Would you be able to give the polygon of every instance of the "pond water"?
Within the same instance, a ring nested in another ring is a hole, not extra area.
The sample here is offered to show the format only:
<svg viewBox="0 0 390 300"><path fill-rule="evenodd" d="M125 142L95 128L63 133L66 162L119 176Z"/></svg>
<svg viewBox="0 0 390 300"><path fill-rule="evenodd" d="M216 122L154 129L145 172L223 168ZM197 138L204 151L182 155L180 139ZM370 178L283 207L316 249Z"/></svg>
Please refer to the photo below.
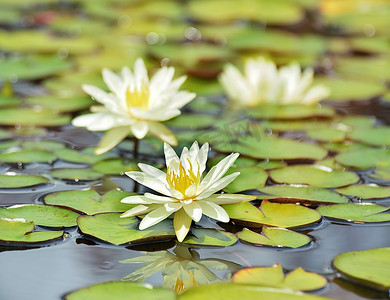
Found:
<svg viewBox="0 0 390 300"><path fill-rule="evenodd" d="M150 136L140 142L138 159L134 158L132 136L103 156L95 156L92 149L101 141L102 134L73 127L70 119L87 112L93 101L81 89L81 84L92 84L106 89L100 75L103 66L118 72L123 65L132 66L137 57L143 57L151 73L161 66L175 66L175 77L186 73L185 89L196 92L199 97L182 109L182 115L166 123L180 140L177 151L197 140L201 143L209 142L212 148L208 164L209 169L229 153L237 151L242 155L232 169L241 171L244 179L235 186L227 186L226 192L257 195L256 208L262 203L292 203L313 210L342 202L327 200L320 193L332 192L327 197L342 197L346 203L372 203L384 207L379 215L387 215L390 204L390 153L390 96L390 39L389 35L390 5L384 1L361 1L360 5L348 0L342 5L332 0L290 1L244 1L242 5L227 0L220 12L222 1L213 0L163 1L89 1L5 0L0 3L0 171L0 192L1 218L15 218L5 208L20 204L48 205L46 196L56 192L92 190L103 196L113 190L142 193L150 190L138 185L123 173L137 168L135 164L141 161L165 169L162 142ZM0 299L61 299L73 291L102 282L117 281L140 268L141 264L119 262L157 251L174 251L178 241L170 236L161 236L161 240L114 244L97 235L85 234L76 224L53 226L40 225L36 215L26 220L35 222L34 232L64 229L64 235L57 239L35 243L23 243L0 236ZM388 299L389 293L362 285L337 271L332 263L336 256L344 252L390 247L390 219L373 222L357 219L363 216L327 217L322 213L317 220L288 228L310 238L310 242L298 248L265 246L241 239L229 246L187 245L200 259L214 259L232 262L232 272L248 267L280 265L288 272L299 267L327 278L327 285L310 293L336 299ZM287 107L267 105L232 112L217 77L226 63L242 64L245 58L264 56L282 66L296 60L304 68L313 67L316 77L314 82L329 87L330 97L312 110L293 105ZM249 222L239 216L224 224L203 216L194 228L211 228L236 234L246 227L260 233L263 222ZM273 194L262 191L263 186L296 187L319 188L311 194ZM10 182L14 174L41 176L38 184ZM158 271L144 280L154 286L161 286L164 276ZM346 186L356 188L376 183L374 190L344 190ZM305 172L287 173L297 166L307 167L311 175L305 176ZM223 280L230 275L228 270L212 271ZM333 175L325 178L321 172L330 168ZM90 214L70 205L71 209L82 215ZM47 219L56 218L57 213L48 214Z"/></svg>

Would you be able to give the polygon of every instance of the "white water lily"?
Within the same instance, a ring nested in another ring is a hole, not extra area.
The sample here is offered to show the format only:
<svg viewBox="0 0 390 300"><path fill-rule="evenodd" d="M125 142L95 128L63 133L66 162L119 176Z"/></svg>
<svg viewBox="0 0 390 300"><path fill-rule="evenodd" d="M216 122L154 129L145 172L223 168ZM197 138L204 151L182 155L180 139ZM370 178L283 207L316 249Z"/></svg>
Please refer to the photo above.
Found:
<svg viewBox="0 0 390 300"><path fill-rule="evenodd" d="M167 169L167 173L148 165L140 163L139 167L143 172L132 171L125 173L132 179L162 194L163 196L147 193L143 195L125 197L121 202L131 204L140 204L121 215L121 217L127 217L146 214L139 226L140 230L150 227L167 218L174 213L174 227L178 241L183 241L190 228L192 221L198 222L203 214L222 222L229 222L229 217L225 210L218 205L254 200L255 196L232 194L215 194L234 180L241 173L237 172L223 177L240 154L233 153L221 161L208 172L202 180L202 175L205 170L209 147L207 142L199 149L198 143L194 142L190 149L184 148L179 158L171 147L165 143L164 148Z"/></svg>
<svg viewBox="0 0 390 300"><path fill-rule="evenodd" d="M238 106L252 107L263 103L286 104L298 103L306 105L313 105L324 99L329 95L329 91L326 87L319 85L312 87L314 69L308 68L301 72L301 68L299 64L295 63L279 68L272 61L268 61L262 57L255 59L251 59L246 62L243 75L237 68L230 64L226 65L219 78L229 98Z"/></svg>
<svg viewBox="0 0 390 300"><path fill-rule="evenodd" d="M76 117L72 122L73 126L84 127L91 131L108 131L96 149L95 154L101 154L111 149L122 141L131 131L137 139L142 139L149 131L162 140L172 145L177 145L177 140L171 131L164 125L160 123L180 115L180 108L195 98L196 94L178 90L185 80L185 76L173 80L174 71L173 67L159 69L149 81L146 68L142 59L138 58L135 63L133 72L127 67L122 68L121 76L103 68L102 74L104 80L111 92L107 93L97 87L89 85L83 85L83 90L104 106L92 106L91 110L93 113Z"/></svg>

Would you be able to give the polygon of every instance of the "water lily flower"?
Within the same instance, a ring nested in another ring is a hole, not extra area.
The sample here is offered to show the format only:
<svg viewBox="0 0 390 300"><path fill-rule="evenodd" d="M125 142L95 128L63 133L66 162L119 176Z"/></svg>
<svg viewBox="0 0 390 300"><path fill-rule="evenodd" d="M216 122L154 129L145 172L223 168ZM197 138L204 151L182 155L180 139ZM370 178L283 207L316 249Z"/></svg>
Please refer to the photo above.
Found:
<svg viewBox="0 0 390 300"><path fill-rule="evenodd" d="M209 147L207 142L200 149L196 141L190 149L184 148L179 159L172 147L165 143L164 148L167 169L167 173L156 168L142 163L138 164L142 172L134 171L125 173L132 179L163 195L157 195L150 193L123 198L120 202L138 205L122 214L121 217L127 217L145 214L138 228L142 230L154 225L167 218L174 213L173 223L178 241L182 242L189 231L192 221L198 222L203 214L222 222L229 222L229 217L226 211L218 205L254 200L255 196L232 194L215 194L234 180L241 173L237 172L223 177L240 154L234 152L215 165L202 179L202 175L205 170Z"/></svg>
<svg viewBox="0 0 390 300"><path fill-rule="evenodd" d="M142 139L149 131L158 138L172 145L177 145L177 140L171 131L164 125L160 123L180 115L180 108L195 98L196 94L185 91L178 91L185 79L185 75L173 81L174 67L164 67L158 70L149 81L146 68L142 59L138 58L135 63L133 72L125 66L119 76L107 69L103 69L102 74L104 80L111 92L107 93L97 87L89 85L82 85L83 89L103 106L91 106L92 113L76 117L72 122L73 126L84 127L91 131L108 131L94 152L98 155L111 149L121 142L131 131L137 139Z"/></svg>
<svg viewBox="0 0 390 300"><path fill-rule="evenodd" d="M251 59L246 62L243 75L237 68L230 64L226 65L219 78L221 83L226 91L228 96L236 106L241 106L252 107L263 103L286 104L298 103L306 105L313 105L324 99L329 95L329 91L325 86L319 85L312 87L313 75L313 69L309 68L305 69L302 74L300 64L294 63L277 69L275 63L267 60L262 57L255 59Z"/></svg>
<svg viewBox="0 0 390 300"><path fill-rule="evenodd" d="M216 283L222 281L219 277L212 272L209 268L217 270L224 270L229 271L238 269L239 265L231 262L219 259L200 259L198 253L184 245L179 244L175 248L172 253L168 251L141 252L146 255L120 261L123 263L145 263L145 265L126 276L121 280L137 281L141 282L155 273L162 271L163 278L162 287L175 290L179 294L189 288L201 285ZM231 272L228 272L227 277L231 277Z"/></svg>

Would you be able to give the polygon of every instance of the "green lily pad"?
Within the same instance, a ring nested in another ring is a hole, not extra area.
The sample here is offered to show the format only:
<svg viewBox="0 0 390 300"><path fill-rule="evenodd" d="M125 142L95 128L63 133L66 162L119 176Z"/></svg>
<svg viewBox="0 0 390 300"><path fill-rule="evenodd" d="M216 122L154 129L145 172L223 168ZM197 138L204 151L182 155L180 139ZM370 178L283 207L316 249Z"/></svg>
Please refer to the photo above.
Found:
<svg viewBox="0 0 390 300"><path fill-rule="evenodd" d="M210 299L220 299L231 300L243 298L244 299L261 299L284 300L288 299L291 300L329 300L331 299L314 295L306 294L288 289L280 289L250 285L236 284L214 284L212 285L205 285L189 289L177 297L177 300L200 300L209 298Z"/></svg>
<svg viewBox="0 0 390 300"><path fill-rule="evenodd" d="M280 288L288 288L293 290L308 291L316 290L322 288L326 285L327 281L324 277L316 273L306 271L301 268L300 267L290 272L285 276L282 268L280 264L278 264L271 267L255 267L245 268L235 273L232 278L234 283L243 284L249 284Z"/></svg>
<svg viewBox="0 0 390 300"><path fill-rule="evenodd" d="M309 186L285 185L272 185L259 189L260 192L271 195L271 197L267 195L267 199L272 199L273 202L278 201L282 202L305 203L311 204L330 203L347 203L348 199L331 190L313 187ZM258 198L262 199L261 194Z"/></svg>
<svg viewBox="0 0 390 300"><path fill-rule="evenodd" d="M121 203L120 200L127 197L135 194L129 193L118 190L112 190L101 196L94 190L88 190L77 191L77 190L56 192L45 196L44 201L46 204L64 207L67 208L90 215L107 212L123 212L131 208L132 205Z"/></svg>
<svg viewBox="0 0 390 300"><path fill-rule="evenodd" d="M376 118L374 116L356 115L348 115L340 118L339 121L341 124L345 125L354 129L366 128L370 128L374 126L376 122Z"/></svg>
<svg viewBox="0 0 390 300"><path fill-rule="evenodd" d="M134 217L126 218L120 218L120 214L114 213L104 213L91 216L81 216L76 220L82 233L116 245L129 244L154 240L162 240L170 239L175 237L172 221L168 220L163 221L145 230L138 230L138 219Z"/></svg>
<svg viewBox="0 0 390 300"><path fill-rule="evenodd" d="M372 184L360 184L358 185L352 185L344 188L340 188L336 190L339 193L345 195L357 197L361 199L372 199L389 198L390 196L390 187L380 186Z"/></svg>
<svg viewBox="0 0 390 300"><path fill-rule="evenodd" d="M348 136L350 139L366 144L376 146L390 146L390 127L379 127L375 128L354 129Z"/></svg>
<svg viewBox="0 0 390 300"><path fill-rule="evenodd" d="M78 214L72 211L63 208L44 205L38 205L33 204L29 205L17 205L6 208L0 208L0 218L6 218L11 219L18 218L22 218L28 221L33 221L37 225L49 227L71 227L76 225L76 219L78 216Z"/></svg>
<svg viewBox="0 0 390 300"><path fill-rule="evenodd" d="M380 95L384 94L385 90L385 86L379 83L372 82L354 79L337 78L327 77L319 77L314 80L314 84L320 84L326 86L330 90L330 94L327 101L333 101L337 102L348 101L365 100L373 98Z"/></svg>
<svg viewBox="0 0 390 300"><path fill-rule="evenodd" d="M56 150L55 153L57 155L59 159L70 162L84 164L94 164L104 159L111 158L115 155L111 153L106 153L102 155L95 155L94 153L94 149L93 147L89 147L81 150L73 150L68 148L64 148Z"/></svg>
<svg viewBox="0 0 390 300"><path fill-rule="evenodd" d="M384 168L377 167L372 174L367 175L372 178L386 181L390 180L390 170L389 166L387 169L386 167Z"/></svg>
<svg viewBox="0 0 390 300"><path fill-rule="evenodd" d="M373 167L390 167L390 150L384 149L363 149L361 150L350 151L344 152L339 154L335 157L337 162L345 166L352 167L359 169L367 169Z"/></svg>
<svg viewBox="0 0 390 300"><path fill-rule="evenodd" d="M4 96L0 94L0 108L11 107L17 106L20 105L21 101L21 99L14 97L12 97Z"/></svg>
<svg viewBox="0 0 390 300"><path fill-rule="evenodd" d="M23 164L32 163L51 163L57 159L56 155L50 152L45 151L33 150L19 150L21 151L17 151L2 153L0 155L0 160L1 162L10 163L25 163Z"/></svg>
<svg viewBox="0 0 390 300"><path fill-rule="evenodd" d="M36 107L40 107L44 109L50 109L58 113L69 112L74 112L86 109L94 102L90 97L86 96L75 96L67 97L55 95L45 95L47 96L31 97L26 99L26 103L32 106Z"/></svg>
<svg viewBox="0 0 390 300"><path fill-rule="evenodd" d="M329 218L336 219L345 220L351 222L360 223L381 222L385 222L390 221L390 214L386 212L390 209L389 208L374 204L369 203L359 204L348 204L338 204L329 206L325 206L317 208L317 211L322 215Z"/></svg>
<svg viewBox="0 0 390 300"><path fill-rule="evenodd" d="M340 59L336 62L334 67L337 72L349 76L359 77L363 79L372 78L378 80L379 82L382 81L390 80L390 60L385 57L349 57L347 58L345 57ZM359 72L359 70L364 70L364 72Z"/></svg>
<svg viewBox="0 0 390 300"><path fill-rule="evenodd" d="M11 137L10 131L9 133L7 130L0 129L0 139L3 140L1 139L6 139L10 137Z"/></svg>
<svg viewBox="0 0 390 300"><path fill-rule="evenodd" d="M390 247L386 247L384 248L378 248L359 251L353 251L340 254L334 259L333 264L335 268L345 276L361 284L377 289L388 292L390 288L390 278L389 274L390 266Z"/></svg>
<svg viewBox="0 0 390 300"><path fill-rule="evenodd" d="M0 241L2 242L29 243L33 244L37 243L50 241L56 239L62 238L65 233L62 231L38 231L32 232L34 229L34 224L32 221L28 222L22 220L14 219L5 219L0 217Z"/></svg>
<svg viewBox="0 0 390 300"><path fill-rule="evenodd" d="M349 141L345 141L342 143L328 143L322 144L322 146L330 151L337 153L347 152L354 151L370 149L370 147L369 146L357 143L354 143Z"/></svg>
<svg viewBox="0 0 390 300"><path fill-rule="evenodd" d="M170 127L189 129L206 128L212 126L215 122L215 116L210 115L192 114L183 114L179 116L164 123Z"/></svg>
<svg viewBox="0 0 390 300"><path fill-rule="evenodd" d="M340 187L352 184L358 182L359 176L354 173L345 171L336 171L322 166L308 165L297 165L293 166L290 166L270 171L270 177L275 181L280 183L297 184L307 184L311 186L323 188L331 188Z"/></svg>
<svg viewBox="0 0 390 300"><path fill-rule="evenodd" d="M237 242L237 238L234 234L227 232L219 230L214 229L192 228L191 231L191 235L187 236L182 243L194 245L213 246L229 246L234 244Z"/></svg>
<svg viewBox="0 0 390 300"><path fill-rule="evenodd" d="M0 79L5 80L13 80L16 78L20 80L32 80L46 77L60 72L68 69L72 66L68 61L61 59L58 56L55 55L51 56L33 56L17 58L10 58L2 61L1 65L0 74Z"/></svg>
<svg viewBox="0 0 390 300"><path fill-rule="evenodd" d="M11 148L18 147L20 145L20 141L19 141L15 139L11 140L9 140L1 142L0 143L0 148L1 152L3 150L7 150Z"/></svg>
<svg viewBox="0 0 390 300"><path fill-rule="evenodd" d="M306 131L307 136L312 139L322 142L340 142L344 140L346 136L346 132L338 129L336 128L317 128L310 130Z"/></svg>
<svg viewBox="0 0 390 300"><path fill-rule="evenodd" d="M242 241L261 246L269 246L278 247L297 248L301 247L311 242L311 239L307 236L284 228L270 227L263 226L261 234L252 231L246 228L244 228L241 232L237 233L238 238Z"/></svg>
<svg viewBox="0 0 390 300"><path fill-rule="evenodd" d="M136 283L123 281L113 281L111 282L99 283L67 294L64 298L66 300L104 300L108 299L123 300L137 300L141 299L156 300L166 299L167 300L175 300L177 295L172 291L160 288L155 288L147 284Z"/></svg>
<svg viewBox="0 0 390 300"><path fill-rule="evenodd" d="M103 174L118 175L122 175L126 172L130 171L134 171L138 170L137 163L133 161L124 159L106 159L108 160L103 160L98 162L93 165L92 169L99 172Z"/></svg>
<svg viewBox="0 0 390 300"><path fill-rule="evenodd" d="M257 106L246 111L247 114L253 117L261 119L279 119L284 120L301 119L315 117L332 117L334 114L334 110L330 107L326 106L310 105L310 106L298 104L281 105L273 104L262 104Z"/></svg>
<svg viewBox="0 0 390 300"><path fill-rule="evenodd" d="M240 172L240 174L234 181L223 189L228 193L235 193L239 192L263 187L268 177L268 175L262 168L255 166L251 167L247 167L233 168L232 166L226 174L231 174L235 172Z"/></svg>
<svg viewBox="0 0 390 300"><path fill-rule="evenodd" d="M13 109L9 108L0 110L0 125L12 126L16 125L25 126L43 126L47 127L58 126L62 126L68 124L70 121L70 115L60 115L55 113L51 110L37 110L22 108L16 109L18 108Z"/></svg>
<svg viewBox="0 0 390 300"><path fill-rule="evenodd" d="M246 202L235 204L224 205L222 206L229 215L231 219L234 219L236 223L244 224L253 227L257 228L263 225L287 228L293 228L312 224L320 221L321 215L316 211L299 205L291 204L285 204L271 203L266 200L263 200L259 209L250 203Z"/></svg>
<svg viewBox="0 0 390 300"><path fill-rule="evenodd" d="M33 175L15 174L11 175L7 174L2 174L4 175L0 175L0 188L4 189L5 188L18 188L29 187L42 184L45 184L49 182L48 178L41 176Z"/></svg>
<svg viewBox="0 0 390 300"><path fill-rule="evenodd" d="M72 168L65 168L63 169L57 169L51 172L50 174L53 178L65 180L84 181L98 180L99 179L104 175L101 173L90 169Z"/></svg>
<svg viewBox="0 0 390 300"><path fill-rule="evenodd" d="M278 161L266 160L267 161L263 161L257 164L257 166L261 167L264 170L270 170L280 168L285 166L287 164L282 161Z"/></svg>
<svg viewBox="0 0 390 300"><path fill-rule="evenodd" d="M21 146L24 150L31 150L50 151L55 151L53 150L64 148L65 146L63 143L55 141L45 140L34 140L32 141L24 141Z"/></svg>

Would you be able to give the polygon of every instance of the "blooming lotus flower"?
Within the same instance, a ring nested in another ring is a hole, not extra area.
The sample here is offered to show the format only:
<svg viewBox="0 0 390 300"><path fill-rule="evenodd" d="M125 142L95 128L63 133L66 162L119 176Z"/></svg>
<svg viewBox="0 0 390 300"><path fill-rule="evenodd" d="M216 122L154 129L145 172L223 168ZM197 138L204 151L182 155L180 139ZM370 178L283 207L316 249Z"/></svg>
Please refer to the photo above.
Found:
<svg viewBox="0 0 390 300"><path fill-rule="evenodd" d="M186 246L178 244L172 253L168 251L142 252L146 255L121 261L121 263L146 263L145 265L126 276L121 280L141 281L160 271L164 277L162 284L164 288L175 290L177 293L181 293L187 289L193 287L200 285L216 283L222 281L219 277L212 272L209 268L220 270L228 270L232 269L237 270L239 265L233 263L228 261L217 259L199 259L199 255L195 250L191 250ZM228 272L228 278L232 274Z"/></svg>
<svg viewBox="0 0 390 300"><path fill-rule="evenodd" d="M233 65L228 64L220 76L220 81L226 91L229 98L237 105L251 107L263 103L286 104L298 103L308 105L315 104L327 97L330 94L327 88L319 85L311 87L313 79L313 69L308 68L301 74L300 64L293 63L287 66L284 66L278 69L274 63L270 61L266 61L262 56L255 60L253 59L248 60L245 66L244 75Z"/></svg>
<svg viewBox="0 0 390 300"><path fill-rule="evenodd" d="M181 113L179 109L195 98L196 94L178 90L187 77L183 76L173 81L174 67L163 67L156 72L150 81L143 61L140 57L135 63L133 73L127 67L123 67L121 75L117 75L107 69L103 69L102 74L104 80L111 92L107 93L94 86L88 85L82 85L83 90L104 106L92 106L91 110L93 113L76 117L72 122L73 125L79 127L85 127L89 130L94 131L108 131L100 143L95 151L96 154L101 154L111 149L122 141L131 131L137 139L142 139L149 131L162 140L173 145L177 145L177 140L170 130L160 122L168 120L177 116Z"/></svg>
<svg viewBox="0 0 390 300"><path fill-rule="evenodd" d="M218 205L253 200L255 196L232 194L215 194L234 180L240 173L236 172L227 176L223 176L238 157L239 153L233 153L214 166L202 179L202 175L206 168L206 164L209 147L207 142L199 149L198 143L194 142L190 149L184 148L179 158L171 147L165 143L164 148L167 169L167 173L156 168L142 163L138 164L142 172L134 171L125 173L132 179L158 192L163 195L148 194L125 197L121 202L131 204L139 204L121 215L121 217L129 217L147 213L138 227L141 231L165 219L174 213L174 228L179 242L183 241L190 228L192 221L198 222L203 214L222 222L229 222L229 217L225 210Z"/></svg>

